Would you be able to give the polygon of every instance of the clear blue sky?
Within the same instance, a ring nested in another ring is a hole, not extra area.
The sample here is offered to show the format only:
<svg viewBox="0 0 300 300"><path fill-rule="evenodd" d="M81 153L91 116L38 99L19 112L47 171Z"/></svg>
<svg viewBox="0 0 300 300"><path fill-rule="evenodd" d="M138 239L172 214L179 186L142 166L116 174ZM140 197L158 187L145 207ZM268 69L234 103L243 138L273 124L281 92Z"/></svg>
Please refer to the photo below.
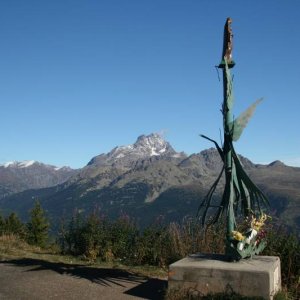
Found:
<svg viewBox="0 0 300 300"><path fill-rule="evenodd" d="M267 163L277 159L292 165L300 165L300 1L269 1L149 0L68 0L8 0L0 3L0 95L1 103L0 134L1 138L0 163L15 160L36 160L59 166L66 165L76 168L84 166L93 156L110 151L114 146L134 143L140 134L164 131L166 138L176 150L190 154L214 146L198 136L202 133L218 140L221 125L222 82L219 82L215 67L220 61L222 49L223 27L228 15L233 19L234 45L233 55L237 65L234 69L235 115L239 114L258 98L265 97L236 145L237 151L257 163Z"/></svg>

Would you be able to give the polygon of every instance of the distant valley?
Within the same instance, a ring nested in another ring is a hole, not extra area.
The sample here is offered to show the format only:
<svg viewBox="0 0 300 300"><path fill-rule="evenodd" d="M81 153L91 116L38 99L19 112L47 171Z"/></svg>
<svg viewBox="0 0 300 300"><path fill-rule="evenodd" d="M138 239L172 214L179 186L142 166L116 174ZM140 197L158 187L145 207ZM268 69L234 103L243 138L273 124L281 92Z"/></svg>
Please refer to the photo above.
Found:
<svg viewBox="0 0 300 300"><path fill-rule="evenodd" d="M176 152L169 143L157 134L141 135L134 144L114 148L109 153L97 155L82 169L75 170L65 167L60 169L40 163L32 162L10 163L0 166L0 210L6 214L12 211L16 211L22 219L26 220L35 200L38 199L47 213L53 226L58 228L61 218L70 218L75 210L85 214L90 213L96 209L102 214L114 218L126 213L135 218L140 225L147 225L159 218L166 222L179 221L187 215L194 216L200 202L218 175L221 168L221 161L216 150L212 148L189 156L182 152ZM289 167L278 161L265 165L254 164L246 158L239 156L247 172L253 180L268 196L271 204L270 211L283 222L296 230L300 230L300 168ZM222 192L222 185L217 192L219 196Z"/></svg>

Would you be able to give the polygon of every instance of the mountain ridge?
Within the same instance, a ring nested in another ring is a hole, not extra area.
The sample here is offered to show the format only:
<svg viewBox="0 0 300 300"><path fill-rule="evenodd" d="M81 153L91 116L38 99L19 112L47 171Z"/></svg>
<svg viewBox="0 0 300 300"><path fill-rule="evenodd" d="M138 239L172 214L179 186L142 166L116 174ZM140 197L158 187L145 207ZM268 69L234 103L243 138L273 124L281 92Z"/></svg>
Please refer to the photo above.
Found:
<svg viewBox="0 0 300 300"><path fill-rule="evenodd" d="M100 207L104 214L115 217L122 212L132 215L143 223L152 221L157 215L164 215L167 221L184 217L184 213L193 214L222 168L222 162L216 149L212 148L187 156L184 152L177 152L160 135L152 134L147 136L143 135L139 137L134 144L126 146L116 147L107 153L96 156L84 167L79 169L66 180L56 186L27 190L17 194L12 194L0 200L0 208L7 212L15 209L24 216L37 197L55 222L63 214L70 217L75 209L87 214L92 211L95 206ZM299 212L300 192L300 168L287 166L282 163L275 162L268 165L255 164L243 156L239 156L241 161L249 175L254 181L270 198L272 214L283 219L287 224L300 226ZM224 179L216 192L218 198L222 192Z"/></svg>
<svg viewBox="0 0 300 300"><path fill-rule="evenodd" d="M16 161L10 162L0 165L0 198L16 193L24 191L28 189L33 189L44 188L56 185L62 183L67 180L72 176L78 172L68 167L58 167L51 165L32 160L27 160L25 161Z"/></svg>

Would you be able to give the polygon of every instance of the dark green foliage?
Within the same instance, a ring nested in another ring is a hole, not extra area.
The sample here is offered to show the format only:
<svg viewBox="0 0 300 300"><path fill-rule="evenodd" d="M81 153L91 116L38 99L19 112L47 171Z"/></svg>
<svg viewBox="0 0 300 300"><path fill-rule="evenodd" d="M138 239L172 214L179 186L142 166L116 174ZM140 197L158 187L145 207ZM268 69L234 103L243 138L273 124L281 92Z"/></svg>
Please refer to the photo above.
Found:
<svg viewBox="0 0 300 300"><path fill-rule="evenodd" d="M26 230L25 226L21 221L16 213L13 212L5 218L0 213L0 236L5 235L15 235L21 238L22 239L24 239L26 234Z"/></svg>
<svg viewBox="0 0 300 300"><path fill-rule="evenodd" d="M282 226L274 226L270 227L267 236L267 246L263 253L265 255L279 256L281 261L281 271L282 281L283 285L287 287L294 295L295 299L299 299L300 295L300 242L295 233L288 232L286 228Z"/></svg>
<svg viewBox="0 0 300 300"><path fill-rule="evenodd" d="M154 224L144 230L143 234L139 237L137 245L137 261L141 264L160 265L158 266L166 267L168 263L170 263L171 245L171 240L167 227L164 227L158 224Z"/></svg>
<svg viewBox="0 0 300 300"><path fill-rule="evenodd" d="M67 249L63 249L75 255L83 255L89 258L95 259L99 254L105 252L105 242L107 238L107 227L106 220L97 216L98 215L94 213L85 219L82 218L81 214L77 212L72 218L69 225L69 229L62 235L61 243L65 243L63 242L66 241Z"/></svg>
<svg viewBox="0 0 300 300"><path fill-rule="evenodd" d="M77 246L77 251L82 254L91 259L95 259L99 254L105 252L104 247L105 249L105 241L107 237L107 229L106 231L107 226L106 222L99 217L93 213L87 218L85 222L83 222L78 214L77 219L75 225L75 232L74 249L76 252L76 244Z"/></svg>
<svg viewBox="0 0 300 300"><path fill-rule="evenodd" d="M25 229L24 225L19 218L16 213L12 212L9 216L5 218L1 215L0 216L0 235L8 234L12 234L17 235L22 238L24 238L25 234Z"/></svg>
<svg viewBox="0 0 300 300"><path fill-rule="evenodd" d="M63 238L59 241L63 246L67 245L67 251L76 255L83 255L89 259L94 260L98 257L102 260L107 260L109 261L115 259L125 261L132 260L135 255L134 250L138 234L137 228L133 222L127 216L123 216L114 222L109 222L106 218L100 217L96 213L92 213L91 215L84 219L82 217L79 213L76 213L69 224L69 229L62 236Z"/></svg>
<svg viewBox="0 0 300 300"><path fill-rule="evenodd" d="M60 243L64 243L63 249L66 251L70 252L72 254L76 255L80 254L80 252L81 246L80 248L82 238L81 236L82 228L82 224L83 222L80 214L76 212L76 213L72 218L69 224L69 229L60 232L61 236ZM64 249L67 247L69 249Z"/></svg>
<svg viewBox="0 0 300 300"><path fill-rule="evenodd" d="M13 211L7 218L5 222L5 227L7 232L15 234L21 236L19 237L24 237L24 226L21 221L15 213Z"/></svg>
<svg viewBox="0 0 300 300"><path fill-rule="evenodd" d="M64 239L60 240L61 244L69 246L66 250L72 254L79 255L83 255L89 259L95 260L97 256L100 260L107 261L120 261L131 264L147 264L154 265L165 266L170 262L181 256L175 255L173 257L171 236L167 228L157 224L147 228L141 233L138 229L134 221L125 214L113 222L106 220L108 219L98 217L95 213L84 219L78 213L73 217L70 223L69 229L64 235Z"/></svg>
<svg viewBox="0 0 300 300"><path fill-rule="evenodd" d="M95 212L85 219L78 212L72 219L66 231L65 226L60 234L59 242L65 254L66 252L76 255L82 255L91 260L99 259L105 261L120 261L131 264L145 264L165 267L169 264L185 256L190 253L203 251L208 252L213 249L213 253L219 253L223 251L224 247L223 239L219 231L213 233L215 228L211 228L206 239L203 238L204 234L199 225L193 220L188 218L180 225L176 223L172 223L167 226L158 222L140 231L133 220L126 215L124 215L114 221L110 221L105 218L98 216ZM214 245L210 250L210 245Z"/></svg>
<svg viewBox="0 0 300 300"><path fill-rule="evenodd" d="M114 222L110 224L108 240L110 241L111 251L113 256L124 262L131 262L135 259L136 255L136 249L137 241L139 233L136 225L133 220L128 217L127 215L123 215L118 219Z"/></svg>
<svg viewBox="0 0 300 300"><path fill-rule="evenodd" d="M47 219L45 215L45 213L40 204L38 200L37 202L36 200L34 208L31 210L30 215L31 216L30 220L27 224L27 234L26 239L28 243L34 245L42 247L45 247L48 239L48 234L49 224Z"/></svg>

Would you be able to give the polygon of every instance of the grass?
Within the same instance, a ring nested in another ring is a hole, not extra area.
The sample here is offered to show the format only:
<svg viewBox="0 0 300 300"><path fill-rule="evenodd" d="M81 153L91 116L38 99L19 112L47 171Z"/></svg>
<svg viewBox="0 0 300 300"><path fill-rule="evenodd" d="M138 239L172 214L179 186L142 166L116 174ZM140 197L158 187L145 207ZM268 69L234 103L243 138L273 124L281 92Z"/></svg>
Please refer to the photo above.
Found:
<svg viewBox="0 0 300 300"><path fill-rule="evenodd" d="M47 262L56 263L72 264L97 267L100 268L112 268L124 270L139 276L166 279L167 277L167 273L164 269L154 266L147 265L139 266L135 266L125 265L118 261L110 262L103 262L98 259L92 262L83 256L61 255L59 249L54 245L51 246L45 249L38 247L30 245L16 236L12 234L0 236L0 260L3 261L14 259L26 258L42 260Z"/></svg>
<svg viewBox="0 0 300 300"><path fill-rule="evenodd" d="M60 250L56 245L52 245L45 249L27 244L17 236L12 234L0 236L0 260L7 260L23 258L35 259L53 263L73 264L86 266L90 266L94 268L113 268L123 270L139 276L154 278L167 279L167 270L156 266L144 265L125 265L119 260L104 262L98 258L94 261L92 261L82 255L81 256L63 255L60 254ZM166 290L166 300L202 299L209 300L241 299L246 300L257 300L262 298L254 297L255 298L245 297L236 294L231 291L225 293L205 296L198 291L189 289L189 290L172 291ZM285 284L282 290L275 295L274 300L288 300L297 299L298 291L300 281L298 284L294 283L288 290ZM286 246L288 243L289 239L284 240ZM281 241L275 238L277 245ZM290 268L285 271L288 272ZM289 256L288 253L285 255Z"/></svg>

